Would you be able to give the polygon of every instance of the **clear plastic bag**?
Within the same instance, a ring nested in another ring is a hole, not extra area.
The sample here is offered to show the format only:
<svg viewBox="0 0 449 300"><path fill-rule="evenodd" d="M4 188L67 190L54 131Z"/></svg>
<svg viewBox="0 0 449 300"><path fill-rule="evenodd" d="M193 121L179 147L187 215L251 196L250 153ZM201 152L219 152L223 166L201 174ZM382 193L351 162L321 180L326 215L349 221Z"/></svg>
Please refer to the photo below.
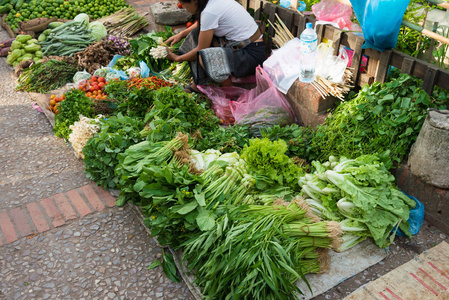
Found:
<svg viewBox="0 0 449 300"><path fill-rule="evenodd" d="M84 79L89 80L92 75L86 71L84 70L82 71L76 72L74 76L73 77L73 82L78 82Z"/></svg>
<svg viewBox="0 0 449 300"><path fill-rule="evenodd" d="M112 69L108 67L102 67L104 68L97 69L94 73L95 76L100 77L106 77L106 75L110 72L111 72Z"/></svg>
<svg viewBox="0 0 449 300"><path fill-rule="evenodd" d="M338 57L333 55L334 48L332 46L332 41L320 44L317 48L315 74L320 76L332 82L344 84L344 75L346 67L347 67L349 58L344 46L341 46L339 52Z"/></svg>
<svg viewBox="0 0 449 300"><path fill-rule="evenodd" d="M253 89L246 92L239 97L237 101L231 101L230 104L231 111L236 123L249 126L252 133L256 136L260 134L260 129L268 126L279 125L283 126L291 124L296 120L290 105L285 97L275 86L266 72L260 67L260 66L256 68L256 78L257 86Z"/></svg>
<svg viewBox="0 0 449 300"><path fill-rule="evenodd" d="M286 94L294 82L299 76L300 54L299 50L300 46L300 40L296 37L288 42L282 47L274 51L272 55L263 63L263 67L266 72L269 76L272 82L277 89L283 93Z"/></svg>
<svg viewBox="0 0 449 300"><path fill-rule="evenodd" d="M127 76L128 74L129 78L133 78L140 75L141 73L141 69L138 67L133 67L126 70Z"/></svg>
<svg viewBox="0 0 449 300"><path fill-rule="evenodd" d="M317 20L330 22L337 23L340 28L343 29L348 28L346 29L351 30L353 24L350 19L352 14L352 10L350 6L340 3L334 0L323 0L318 3L313 5L312 6L312 10Z"/></svg>

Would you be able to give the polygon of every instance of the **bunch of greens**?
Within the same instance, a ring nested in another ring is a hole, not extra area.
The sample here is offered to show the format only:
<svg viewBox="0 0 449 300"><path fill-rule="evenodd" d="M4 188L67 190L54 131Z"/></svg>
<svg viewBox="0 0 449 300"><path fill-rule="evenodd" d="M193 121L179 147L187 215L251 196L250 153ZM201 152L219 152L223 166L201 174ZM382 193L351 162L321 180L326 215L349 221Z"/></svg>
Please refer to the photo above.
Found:
<svg viewBox="0 0 449 300"><path fill-rule="evenodd" d="M247 164L249 169L249 173L257 178L257 188L264 190L269 186L277 185L290 187L297 190L297 185L296 183L299 177L303 175L303 170L297 165L285 154L287 150L287 145L285 141L281 140L272 142L267 138L263 139L253 139L249 140L249 145L246 145L242 151L241 155Z"/></svg>
<svg viewBox="0 0 449 300"><path fill-rule="evenodd" d="M132 117L137 117L143 119L145 115L150 109L153 103L153 91L148 89L139 89L134 87L130 89L128 89L126 81L110 81L105 87L105 93L107 94L109 99L113 99L117 103L114 108L115 114L121 113L124 115Z"/></svg>
<svg viewBox="0 0 449 300"><path fill-rule="evenodd" d="M290 157L308 158L308 154L310 146L311 139L313 138L315 131L310 127L306 127L300 126L296 124L286 126L282 127L278 125L275 125L271 127L262 128L260 131L261 138L267 138L274 141L281 139L287 143L288 149L285 154Z"/></svg>
<svg viewBox="0 0 449 300"><path fill-rule="evenodd" d="M383 84L375 83L371 86L364 86L355 98L350 101L341 103L333 113L326 120L326 125L319 126L312 141L309 157L323 161L332 155L353 158L365 154L379 154L384 161L388 169L394 161L400 162L407 157L411 146L416 139L427 114L426 110L431 107L436 108L441 108L446 98L444 94L439 95L438 99L432 98L423 90L419 88L420 84L418 80L406 74L401 74L397 79Z"/></svg>
<svg viewBox="0 0 449 300"><path fill-rule="evenodd" d="M153 106L145 117L145 122L148 123L147 130L142 134L148 134L150 139L161 140L167 140L173 138L176 132L180 132L203 136L207 132L212 131L219 126L219 120L210 109L207 101L200 101L198 94L190 94L183 91L181 87L177 86L172 88L167 87L154 91L153 96Z"/></svg>
<svg viewBox="0 0 449 300"><path fill-rule="evenodd" d="M90 98L87 97L83 91L76 89L72 89L65 94L65 100L61 101L59 107L58 106L59 113L55 115L55 124L54 131L56 136L68 139L71 132L70 126L74 124L78 120L80 115L90 118L94 117L94 111L92 106L93 104Z"/></svg>
<svg viewBox="0 0 449 300"><path fill-rule="evenodd" d="M180 132L175 138L169 141L154 142L150 141L144 141L131 146L122 153L118 154L119 163L116 168L115 173L118 177L118 181L117 186L120 190L120 194L117 200L116 206L122 206L128 201L132 201L136 203L140 203L140 197L134 186L137 180L145 168L155 165L158 166L165 162L170 161L176 151L183 149L188 148L188 137Z"/></svg>
<svg viewBox="0 0 449 300"><path fill-rule="evenodd" d="M94 181L99 185L106 188L116 188L119 178L115 175L114 171L118 163L117 155L125 150L130 146L138 143L142 141L139 133L144 125L143 121L138 118L126 117L119 113L117 116L112 116L104 120L100 120L100 131L94 137L90 138L83 149L84 159L84 170L88 178Z"/></svg>
<svg viewBox="0 0 449 300"><path fill-rule="evenodd" d="M410 209L416 206L416 202L398 190L395 184L395 178L391 175L376 155L364 155L355 159L351 159L330 157L328 162L321 164L316 161L312 163L316 170L314 174L307 174L299 180L306 203L315 213L324 219L342 221L342 229L345 233L343 244L340 248L340 252L346 250L370 235L379 247L387 247L392 242L387 240L392 230L398 227L410 237L408 221Z"/></svg>
<svg viewBox="0 0 449 300"><path fill-rule="evenodd" d="M114 66L114 69L121 70L125 71L132 67L138 67L139 65L139 61L132 56L124 56L119 58L118 58Z"/></svg>
<svg viewBox="0 0 449 300"><path fill-rule="evenodd" d="M16 87L17 90L22 91L43 93L60 88L70 82L72 82L73 77L79 69L77 65L65 61L53 60L49 60L38 64L33 64L30 68L26 69L18 79L18 84Z"/></svg>
<svg viewBox="0 0 449 300"><path fill-rule="evenodd" d="M195 149L202 151L209 149L216 149L223 153L236 152L240 152L248 141L251 136L247 126L237 125L232 125L225 128L221 126L217 126L207 131L202 131L202 136L194 136L195 140Z"/></svg>
<svg viewBox="0 0 449 300"><path fill-rule="evenodd" d="M183 260L187 261L190 269L194 270L197 280L194 282L202 288L202 293L205 299L294 299L303 292L295 285L296 280L305 279L304 274L321 272L320 260L324 253L317 248L332 248L341 233L338 225L333 222L324 222L316 223L304 216L306 212L295 203L291 203L287 206L282 205L270 206L261 206L253 205L232 209L217 220L217 225L211 230L204 232L198 232L189 240L183 244Z"/></svg>
<svg viewBox="0 0 449 300"><path fill-rule="evenodd" d="M160 45L160 40L164 41L173 36L172 28L168 26L164 26L164 31L156 32L158 31L153 31L145 35L141 35L141 36L130 41L131 47L131 53L137 56L138 61L144 61L153 72L159 72L166 69L170 67L171 61L167 59L157 59L153 58L150 54L150 50ZM182 43L180 41L172 47L172 51L177 51Z"/></svg>

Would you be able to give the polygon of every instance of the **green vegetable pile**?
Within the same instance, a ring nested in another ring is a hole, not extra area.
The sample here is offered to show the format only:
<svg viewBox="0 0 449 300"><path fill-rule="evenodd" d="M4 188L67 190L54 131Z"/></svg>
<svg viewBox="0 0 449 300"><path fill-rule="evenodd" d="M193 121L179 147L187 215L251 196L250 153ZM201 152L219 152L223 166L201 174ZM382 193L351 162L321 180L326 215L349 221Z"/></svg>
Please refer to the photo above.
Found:
<svg viewBox="0 0 449 300"><path fill-rule="evenodd" d="M29 68L24 70L23 74L18 79L18 85L16 86L16 90L22 91L43 93L60 88L70 82L77 71L79 71L78 66L74 63L69 62L65 60L56 60L52 59L38 64L34 64Z"/></svg>
<svg viewBox="0 0 449 300"><path fill-rule="evenodd" d="M40 45L36 44L39 42L35 39L31 39L33 38L29 35L18 35L11 45L10 49L11 53L7 57L7 63L15 67L17 65L22 61L32 59L35 63L39 63L43 57L43 53Z"/></svg>
<svg viewBox="0 0 449 300"><path fill-rule="evenodd" d="M426 116L427 108L442 108L447 98L443 93L438 99L432 98L423 90L419 88L420 82L409 75L401 74L397 79L381 84L376 82L371 86L364 86L354 99L340 104L334 112L326 120L326 125L319 126L315 135L311 142L310 156L315 159L323 160L332 155L354 158L364 154L379 154L385 162L388 169L392 167L392 162L400 162L407 157L411 146L416 139Z"/></svg>
<svg viewBox="0 0 449 300"><path fill-rule="evenodd" d="M71 132L70 126L74 124L78 120L80 115L91 118L94 117L94 112L91 99L87 97L83 91L75 89L73 89L65 94L66 98L60 104L58 108L59 109L59 113L55 115L55 124L54 131L56 136L68 139Z"/></svg>
<svg viewBox="0 0 449 300"><path fill-rule="evenodd" d="M91 1L85 0L72 0L68 1L64 0L45 0L41 1L35 0L30 1L16 0L12 0L9 7L9 12L6 18L6 22L10 25L12 30L18 29L18 22L25 21L41 17L55 17L61 19L73 20L78 13L87 13L91 19L98 19L104 16L107 16L121 9L129 6L125 0L95 0Z"/></svg>
<svg viewBox="0 0 449 300"><path fill-rule="evenodd" d="M113 173L118 163L117 155L125 150L130 146L139 143L142 139L139 132L143 127L144 123L138 118L134 118L128 117L118 114L119 115L110 117L105 120L100 120L100 131L93 138L89 139L87 144L83 149L85 170L86 176L97 183L97 184L106 188L116 188L118 181L118 177Z"/></svg>
<svg viewBox="0 0 449 300"><path fill-rule="evenodd" d="M172 27L164 26L165 31L153 31L149 34L143 35L130 41L132 53L137 56L138 61L144 61L152 71L156 72L160 72L170 67L172 61L165 58L161 59L157 59L153 58L150 54L150 50L157 47L159 44L158 42L161 37L163 42L173 35ZM179 42L171 47L172 51L176 52L179 48L182 42Z"/></svg>
<svg viewBox="0 0 449 300"><path fill-rule="evenodd" d="M344 251L367 237L371 236L379 247L387 247L392 242L387 240L393 229L399 228L410 237L408 220L410 209L415 207L415 202L397 189L394 178L388 171L378 157L374 155L364 155L355 159L351 159L330 157L328 162L321 164L316 161L312 162L316 170L313 174L307 174L299 180L306 203L322 218L328 220L342 221L342 230L347 234L344 236L345 242L339 250Z"/></svg>

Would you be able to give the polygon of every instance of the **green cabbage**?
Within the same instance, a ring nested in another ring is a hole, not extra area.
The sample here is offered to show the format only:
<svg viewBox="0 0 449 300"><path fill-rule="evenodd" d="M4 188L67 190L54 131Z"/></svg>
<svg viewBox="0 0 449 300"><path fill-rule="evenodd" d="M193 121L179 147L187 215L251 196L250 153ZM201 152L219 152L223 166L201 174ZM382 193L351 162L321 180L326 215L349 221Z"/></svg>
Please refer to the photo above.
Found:
<svg viewBox="0 0 449 300"><path fill-rule="evenodd" d="M100 40L107 35L107 31L104 25L101 23L97 21L93 21L95 22L91 22L88 26L88 29L91 30L91 36L97 40L98 41Z"/></svg>
<svg viewBox="0 0 449 300"><path fill-rule="evenodd" d="M84 13L81 13L77 15L73 20L74 22L78 22L80 23L85 22L83 23L87 26L89 23L89 17L88 15Z"/></svg>

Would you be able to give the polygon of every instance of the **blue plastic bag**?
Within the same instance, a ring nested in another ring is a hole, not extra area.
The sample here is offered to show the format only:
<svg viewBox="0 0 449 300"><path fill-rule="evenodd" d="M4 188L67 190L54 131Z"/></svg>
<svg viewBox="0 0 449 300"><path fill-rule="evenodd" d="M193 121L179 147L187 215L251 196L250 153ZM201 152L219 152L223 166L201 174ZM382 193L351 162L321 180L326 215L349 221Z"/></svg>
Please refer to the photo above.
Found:
<svg viewBox="0 0 449 300"><path fill-rule="evenodd" d="M408 223L409 223L409 230L412 235L414 235L418 233L424 221L424 204L414 197L408 195L404 193L405 195L416 202L416 205L410 212ZM396 233L397 236L405 236L405 235L399 228Z"/></svg>
<svg viewBox="0 0 449 300"><path fill-rule="evenodd" d="M395 48L397 41L403 16L406 10L410 0L350 0L354 10L354 12L361 26L365 40L365 42L362 48L373 48L382 51Z"/></svg>
<svg viewBox="0 0 449 300"><path fill-rule="evenodd" d="M122 57L122 55L121 55L115 54L117 55L114 55L112 60L109 62L108 66L109 68L113 68L116 63L118 59Z"/></svg>
<svg viewBox="0 0 449 300"><path fill-rule="evenodd" d="M280 0L280 1L279 5L284 8L290 8L291 4L291 0ZM298 5L297 7L298 11L304 11L306 10L306 6L305 2L301 1L298 1Z"/></svg>
<svg viewBox="0 0 449 300"><path fill-rule="evenodd" d="M140 61L139 64L141 71L140 75L141 75L142 78L145 78L150 76L150 73L151 71L147 64L143 61Z"/></svg>

